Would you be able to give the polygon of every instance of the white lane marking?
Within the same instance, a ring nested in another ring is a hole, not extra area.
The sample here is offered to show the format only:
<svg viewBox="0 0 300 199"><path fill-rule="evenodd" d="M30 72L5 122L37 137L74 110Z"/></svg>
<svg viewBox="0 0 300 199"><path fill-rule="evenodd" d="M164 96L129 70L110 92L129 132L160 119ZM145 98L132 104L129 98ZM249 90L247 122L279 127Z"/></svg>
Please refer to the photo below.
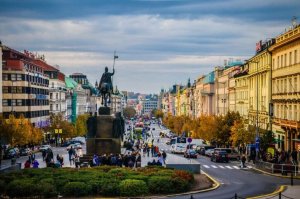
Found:
<svg viewBox="0 0 300 199"><path fill-rule="evenodd" d="M237 169L241 169L237 166L233 166L233 168Z"/></svg>
<svg viewBox="0 0 300 199"><path fill-rule="evenodd" d="M224 166L219 165L219 168L225 169Z"/></svg>
<svg viewBox="0 0 300 199"><path fill-rule="evenodd" d="M217 166L213 165L211 165L211 167L215 168L219 168Z"/></svg>
<svg viewBox="0 0 300 199"><path fill-rule="evenodd" d="M229 169L234 169L229 166L224 166Z"/></svg>
<svg viewBox="0 0 300 199"><path fill-rule="evenodd" d="M206 168L211 168L207 165L202 165Z"/></svg>

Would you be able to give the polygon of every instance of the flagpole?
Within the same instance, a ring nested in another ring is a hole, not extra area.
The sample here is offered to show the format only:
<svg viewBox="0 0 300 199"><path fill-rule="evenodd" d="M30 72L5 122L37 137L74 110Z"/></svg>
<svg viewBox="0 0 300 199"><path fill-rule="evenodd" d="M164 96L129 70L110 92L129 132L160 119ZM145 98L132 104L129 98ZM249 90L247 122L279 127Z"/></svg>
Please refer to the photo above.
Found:
<svg viewBox="0 0 300 199"><path fill-rule="evenodd" d="M114 55L113 66L113 70L114 72L115 60L119 57L116 55L116 51L114 51ZM112 86L113 84L113 75L112 77ZM112 88L113 90L115 89L113 88Z"/></svg>

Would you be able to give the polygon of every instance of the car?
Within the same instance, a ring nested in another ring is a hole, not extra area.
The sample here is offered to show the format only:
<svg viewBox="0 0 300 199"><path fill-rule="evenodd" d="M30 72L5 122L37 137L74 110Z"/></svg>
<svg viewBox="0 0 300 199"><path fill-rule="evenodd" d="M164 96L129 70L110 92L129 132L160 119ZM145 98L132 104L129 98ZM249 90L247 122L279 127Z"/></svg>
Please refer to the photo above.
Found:
<svg viewBox="0 0 300 199"><path fill-rule="evenodd" d="M229 148L215 148L216 151L226 151L228 155L229 159L234 160L232 159L239 160L240 160L240 155L236 150Z"/></svg>
<svg viewBox="0 0 300 199"><path fill-rule="evenodd" d="M65 141L62 145L61 143L61 147L67 147L71 144L73 144L69 141Z"/></svg>
<svg viewBox="0 0 300 199"><path fill-rule="evenodd" d="M65 149L70 150L71 148L71 147L76 150L78 149L82 149L82 148L81 144L77 143L73 144L71 144Z"/></svg>
<svg viewBox="0 0 300 199"><path fill-rule="evenodd" d="M30 155L28 154L32 151L28 148L22 148L20 151L20 156L25 156Z"/></svg>
<svg viewBox="0 0 300 199"><path fill-rule="evenodd" d="M152 130L155 130L155 128L152 128Z"/></svg>
<svg viewBox="0 0 300 199"><path fill-rule="evenodd" d="M209 157L211 157L213 152L214 152L214 149L209 149L205 150L205 155Z"/></svg>
<svg viewBox="0 0 300 199"><path fill-rule="evenodd" d="M73 144L77 144L77 143L82 145L83 144L85 143L79 140L71 140L70 143Z"/></svg>
<svg viewBox="0 0 300 199"><path fill-rule="evenodd" d="M211 160L211 161L220 162L224 162L228 163L229 162L229 158L227 152L225 151L215 151L212 153Z"/></svg>
<svg viewBox="0 0 300 199"><path fill-rule="evenodd" d="M197 158L197 154L195 150L193 149L186 149L186 151L184 153L184 157L187 158Z"/></svg>
<svg viewBox="0 0 300 199"><path fill-rule="evenodd" d="M42 145L39 149L40 153L41 152L45 151L52 148L51 147L50 145Z"/></svg>
<svg viewBox="0 0 300 199"><path fill-rule="evenodd" d="M209 149L213 149L217 147L211 146L197 146L196 151L198 153L201 155L206 155L205 152L205 151Z"/></svg>

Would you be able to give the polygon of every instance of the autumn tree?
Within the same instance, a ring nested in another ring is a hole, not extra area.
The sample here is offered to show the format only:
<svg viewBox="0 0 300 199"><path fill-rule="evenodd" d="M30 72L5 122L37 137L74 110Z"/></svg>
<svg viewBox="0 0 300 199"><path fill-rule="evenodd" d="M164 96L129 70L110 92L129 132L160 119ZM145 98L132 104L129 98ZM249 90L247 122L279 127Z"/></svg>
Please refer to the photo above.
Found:
<svg viewBox="0 0 300 199"><path fill-rule="evenodd" d="M235 146L240 146L240 145L244 146L249 143L253 142L255 137L255 134L251 132L246 129L245 128L245 124L244 120L240 119L239 120L235 120L233 125L231 128L231 135L230 140L232 141L232 145Z"/></svg>
<svg viewBox="0 0 300 199"><path fill-rule="evenodd" d="M76 136L85 136L87 132L87 120L89 116L87 115L89 114L81 114L83 115L79 115L76 120L75 126L76 132Z"/></svg>
<svg viewBox="0 0 300 199"><path fill-rule="evenodd" d="M164 114L163 114L162 110L158 109L154 109L152 113L153 116L158 119L159 118L163 118Z"/></svg>
<svg viewBox="0 0 300 199"><path fill-rule="evenodd" d="M129 119L135 116L136 114L136 112L134 108L132 107L125 107L123 111L123 114L125 118Z"/></svg>

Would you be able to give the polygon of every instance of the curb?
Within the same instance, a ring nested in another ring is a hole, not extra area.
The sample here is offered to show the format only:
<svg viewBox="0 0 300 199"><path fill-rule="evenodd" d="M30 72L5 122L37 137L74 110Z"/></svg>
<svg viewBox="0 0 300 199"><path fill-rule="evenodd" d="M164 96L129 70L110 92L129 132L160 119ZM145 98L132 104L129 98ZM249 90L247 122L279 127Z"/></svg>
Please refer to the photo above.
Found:
<svg viewBox="0 0 300 199"><path fill-rule="evenodd" d="M220 184L220 183L208 174L205 172L201 170L201 174L202 173L208 177L213 183L213 186L210 188L200 190L196 191L185 192L185 193L174 194L162 196L152 197L154 196L145 197L148 198L164 198L168 197L183 196L192 194L196 194L206 192L215 190L215 189L219 188Z"/></svg>
<svg viewBox="0 0 300 199"><path fill-rule="evenodd" d="M285 191L287 187L286 185L282 185L278 188L280 189L278 189L273 192L268 194L260 195L252 197L248 197L247 199L257 199L259 198L273 196L279 194L281 192Z"/></svg>
<svg viewBox="0 0 300 199"><path fill-rule="evenodd" d="M286 178L290 179L292 177L288 176L284 176L277 174L270 173L254 167L252 167L252 169L267 175L274 176L275 177ZM293 179L300 179L300 176L293 176Z"/></svg>

